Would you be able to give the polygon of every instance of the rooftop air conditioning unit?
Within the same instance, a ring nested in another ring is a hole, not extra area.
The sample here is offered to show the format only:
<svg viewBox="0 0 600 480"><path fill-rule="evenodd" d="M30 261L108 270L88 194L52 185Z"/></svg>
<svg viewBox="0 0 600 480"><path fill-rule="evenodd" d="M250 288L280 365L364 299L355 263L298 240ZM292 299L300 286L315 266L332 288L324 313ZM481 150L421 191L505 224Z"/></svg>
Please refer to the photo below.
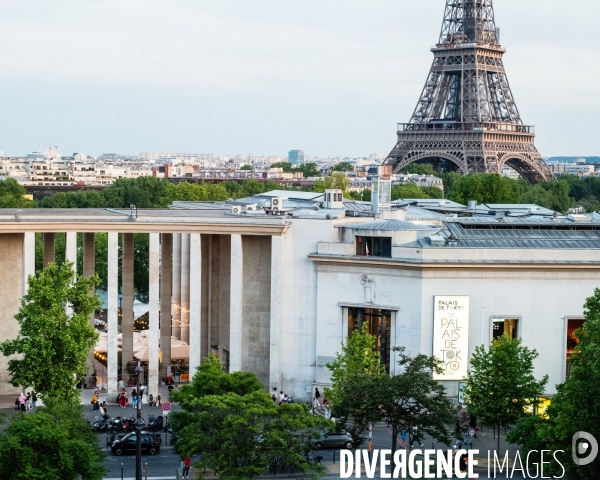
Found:
<svg viewBox="0 0 600 480"><path fill-rule="evenodd" d="M342 190L336 189L326 189L324 196L324 208L329 209L343 209L343 195Z"/></svg>
<svg viewBox="0 0 600 480"><path fill-rule="evenodd" d="M283 208L283 198L279 197L275 197L271 199L271 210L276 211L281 211Z"/></svg>
<svg viewBox="0 0 600 480"><path fill-rule="evenodd" d="M236 215L240 215L242 212L242 207L238 205L235 205L231 207L231 214Z"/></svg>
<svg viewBox="0 0 600 480"><path fill-rule="evenodd" d="M250 204L245 206L246 211L254 211L258 210L258 208L256 204Z"/></svg>

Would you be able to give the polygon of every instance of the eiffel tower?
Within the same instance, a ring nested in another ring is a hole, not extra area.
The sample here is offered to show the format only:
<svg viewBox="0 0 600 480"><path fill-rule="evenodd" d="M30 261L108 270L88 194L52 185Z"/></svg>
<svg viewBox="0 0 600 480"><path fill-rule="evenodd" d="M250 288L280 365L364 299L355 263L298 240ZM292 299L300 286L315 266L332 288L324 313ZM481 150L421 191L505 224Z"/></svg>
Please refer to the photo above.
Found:
<svg viewBox="0 0 600 480"><path fill-rule="evenodd" d="M434 60L423 91L409 123L398 124L398 141L384 163L392 166L395 174L413 162L432 163L440 171L456 170L464 174L476 172L501 173L504 166L509 165L530 183L554 179L553 175L534 145L534 127L523 124L508 82L502 58L505 51L499 44L499 31L496 27L492 0L446 0L444 19L439 41L432 49Z"/></svg>

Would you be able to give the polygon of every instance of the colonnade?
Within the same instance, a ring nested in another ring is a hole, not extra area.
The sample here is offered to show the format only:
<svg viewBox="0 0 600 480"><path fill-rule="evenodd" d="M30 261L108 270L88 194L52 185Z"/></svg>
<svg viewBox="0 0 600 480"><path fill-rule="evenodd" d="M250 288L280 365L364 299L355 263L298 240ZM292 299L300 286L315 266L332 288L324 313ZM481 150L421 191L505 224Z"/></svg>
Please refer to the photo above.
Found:
<svg viewBox="0 0 600 480"><path fill-rule="evenodd" d="M245 303L253 301L244 291L244 280L255 281L253 271L244 271L244 238L241 234L159 233L150 232L149 237L149 266L148 393L157 394L160 378L166 374L165 367L171 365L171 335L189 343L189 371L192 376L204 357L216 348L219 354L231 371L243 370L251 343L244 339L254 324L244 323ZM134 233L122 233L122 245L119 249L119 232L110 231L108 235L107 290L107 387L109 399L117 396L118 370L119 261L122 268L122 361L122 367L133 361ZM282 236L269 236L271 250L270 258L270 291L265 309L269 314L266 360L269 364L267 376L263 381L274 387L280 384L280 362L281 264ZM86 232L83 236L83 275L88 276L95 274L95 233ZM24 278L35 273L35 233L26 232L24 236L23 251L23 266ZM55 232L43 233L43 266L55 260ZM66 260L77 263L77 232L66 232ZM93 367L93 352L90 352L88 367ZM259 244L254 243L251 252L256 252ZM22 290L26 293L27 283L24 279Z"/></svg>

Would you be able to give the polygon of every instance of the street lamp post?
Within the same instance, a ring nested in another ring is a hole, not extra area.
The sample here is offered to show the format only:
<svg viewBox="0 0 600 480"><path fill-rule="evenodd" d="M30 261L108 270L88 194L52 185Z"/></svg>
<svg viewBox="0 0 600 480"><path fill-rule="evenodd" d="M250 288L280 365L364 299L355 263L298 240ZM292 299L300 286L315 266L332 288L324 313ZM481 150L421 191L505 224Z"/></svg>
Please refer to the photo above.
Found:
<svg viewBox="0 0 600 480"><path fill-rule="evenodd" d="M139 394L140 390L140 375L143 371L143 369L140 365L140 361L138 359L138 364L134 371L136 375L136 385L138 397L137 401L136 410L137 415L135 420L134 425L136 432L136 480L142 480L141 457L141 432L145 424L144 420L141 417L141 403L142 399Z"/></svg>

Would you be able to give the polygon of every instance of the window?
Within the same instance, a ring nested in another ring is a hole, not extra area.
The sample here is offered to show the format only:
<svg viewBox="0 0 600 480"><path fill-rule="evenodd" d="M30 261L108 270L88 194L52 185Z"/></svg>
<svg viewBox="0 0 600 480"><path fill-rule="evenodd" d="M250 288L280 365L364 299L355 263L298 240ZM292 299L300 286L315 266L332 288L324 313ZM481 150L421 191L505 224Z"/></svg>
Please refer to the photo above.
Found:
<svg viewBox="0 0 600 480"><path fill-rule="evenodd" d="M391 258L392 248L391 237L372 237L356 236L356 255L378 257Z"/></svg>
<svg viewBox="0 0 600 480"><path fill-rule="evenodd" d="M493 324L493 340L498 338L505 334L511 338L516 339L518 335L518 319L494 319Z"/></svg>
<svg viewBox="0 0 600 480"><path fill-rule="evenodd" d="M575 335L575 332L583 327L585 320L581 319L568 319L567 322L566 354L566 379L570 378L570 359L572 354L577 346L579 341Z"/></svg>
<svg viewBox="0 0 600 480"><path fill-rule="evenodd" d="M370 334L376 336L376 349L380 352L381 362L385 367L388 374L390 370L390 353L391 331L391 311L378 309L348 308L348 333L349 337L356 331L362 331L363 326L366 322Z"/></svg>

